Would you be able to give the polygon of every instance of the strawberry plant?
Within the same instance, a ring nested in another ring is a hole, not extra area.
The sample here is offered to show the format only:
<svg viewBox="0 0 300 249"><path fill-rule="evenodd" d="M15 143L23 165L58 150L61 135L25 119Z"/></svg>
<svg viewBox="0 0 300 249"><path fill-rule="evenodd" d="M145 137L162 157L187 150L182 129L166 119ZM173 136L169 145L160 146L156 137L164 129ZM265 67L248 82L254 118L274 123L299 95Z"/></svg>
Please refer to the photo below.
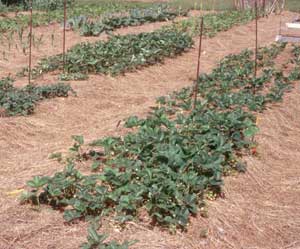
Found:
<svg viewBox="0 0 300 249"><path fill-rule="evenodd" d="M285 48L287 44L287 43L276 44L275 42L275 44L271 44L270 47L267 47L259 48L258 57L258 63L260 67L270 66L274 65L274 63L273 59L275 59Z"/></svg>
<svg viewBox="0 0 300 249"><path fill-rule="evenodd" d="M68 73L85 73L110 74L114 75L137 69L141 67L151 65L163 61L164 58L179 55L184 52L193 45L192 39L189 35L170 29L166 30L161 30L149 33L141 33L137 35L114 36L107 42L100 41L93 44L91 43L82 43L71 48L66 55L66 64L65 68ZM41 60L39 64L33 71L33 75L39 75L45 72L55 71L53 70L63 69L63 59L62 55L57 55Z"/></svg>
<svg viewBox="0 0 300 249"><path fill-rule="evenodd" d="M45 10L50 11L62 9L64 5L64 2L60 0L33 0L32 2L32 6L33 4L35 10ZM24 9L27 10L28 10L30 6L30 2L29 0L25 0L23 1L24 5ZM73 0L67 0L67 6L69 7L73 6L75 1Z"/></svg>
<svg viewBox="0 0 300 249"><path fill-rule="evenodd" d="M105 241L107 238L107 236L102 234L98 234L97 231L97 225L92 224L88 229L88 233L87 242L82 244L81 247L81 249L128 249L130 245L134 244L129 242L125 242L122 244L120 244L115 241L105 242Z"/></svg>
<svg viewBox="0 0 300 249"><path fill-rule="evenodd" d="M72 8L68 8L68 15L70 19L75 18L81 15L92 18L96 18L108 12L112 13L116 12L125 11L129 11L132 9L144 8L149 7L154 5L151 3L129 2L116 3L118 2L94 3L85 3L77 2ZM46 12L37 12L33 13L33 26L47 25L51 23L58 22L62 22L64 15L61 8L54 10L52 10L62 5L62 1L57 2L52 0L48 1L36 0L32 7L35 9L40 9L44 8L48 6ZM16 17L6 17L0 20L0 31L3 32L11 31L15 31L20 27L27 28L30 22L29 15L24 15L19 13ZM19 11L23 8L18 7ZM70 3L70 0L67 1ZM40 4L37 2L41 2ZM25 8L29 6L25 6Z"/></svg>
<svg viewBox="0 0 300 249"><path fill-rule="evenodd" d="M299 65L300 65L300 46L293 44L293 46L292 53L293 57L291 61L291 62L296 64Z"/></svg>
<svg viewBox="0 0 300 249"><path fill-rule="evenodd" d="M88 20L86 19L78 25L75 25L80 29L80 33L85 36L99 36L102 32L112 31L118 28L132 26L136 26L141 25L147 23L165 21L172 20L179 16L187 16L187 11L178 10L174 10L165 5L158 6L153 7L144 9L136 9L130 10L128 15L123 16L119 16L115 15L115 16L106 17L99 21Z"/></svg>
<svg viewBox="0 0 300 249"><path fill-rule="evenodd" d="M191 99L192 88L185 88L170 95L158 98L156 105L146 118L131 117L126 120L125 125L131 132L121 137L107 137L93 142L89 151L80 153L84 141L81 136L74 136L76 156L68 157L65 169L51 177L42 178L42 184L35 186L28 182L31 188L27 200L35 200L65 210L64 217L67 221L93 216L100 217L111 215L120 223L138 219L141 210L146 210L153 223L174 229L179 228L186 229L191 215L195 215L204 204L203 199L207 192L210 196L220 195L223 183L223 176L234 170L244 172L246 168L241 156L253 148L253 137L257 131L255 112L264 110L268 104L279 101L290 86L291 80L278 70L269 61L274 60L285 45L276 44L267 49L263 48L258 51L264 63L259 64L261 72L255 80L253 74L254 64L252 51L246 50L237 55L226 56L210 74L202 74L198 79L199 97L194 110ZM92 248L104 242L102 235L97 235L95 228L89 231L89 237L85 248ZM92 171L89 175L81 173L77 167L78 162L82 166L83 161L91 165ZM256 92L252 91L255 86Z"/></svg>
<svg viewBox="0 0 300 249"><path fill-rule="evenodd" d="M188 48L192 46L192 35L196 35L199 29L200 22L198 18L191 18L185 21L181 21L157 31L149 33L142 33L137 35L115 36L111 37L109 41L105 42L100 41L95 43L83 43L73 47L67 52L67 63L66 68L69 73L86 73L110 74L114 75L122 73L162 61L164 57L180 54ZM236 24L243 23L253 19L254 15L250 12L228 12L213 14L209 14L205 16L205 35L210 37L215 35L217 32L227 30ZM58 69L62 70L63 60L62 55L58 55L42 59L37 67L33 71L33 75L37 76L45 72L53 71ZM81 17L73 22L78 27L87 21L86 18ZM98 27L97 30L103 29Z"/></svg>
<svg viewBox="0 0 300 249"><path fill-rule="evenodd" d="M293 81L298 80L300 80L300 46L298 45L293 44L292 53L292 59L289 61L295 66L290 74L289 79Z"/></svg>
<svg viewBox="0 0 300 249"><path fill-rule="evenodd" d="M254 19L255 17L253 11L227 11L225 12L206 14L204 20L204 25L203 36L208 37L213 37L219 32L228 30L234 26L240 24L244 24ZM177 29L185 32L189 32L192 35L198 35L200 30L200 26L201 20L199 17L193 17L186 20L180 21L174 24Z"/></svg>
<svg viewBox="0 0 300 249"><path fill-rule="evenodd" d="M69 94L69 92L75 93L70 86L61 83L43 86L29 85L23 88L17 88L13 86L13 80L9 78L5 78L0 80L0 108L4 110L4 115L6 116L25 115L32 114L37 103L45 99L57 97L67 97Z"/></svg>

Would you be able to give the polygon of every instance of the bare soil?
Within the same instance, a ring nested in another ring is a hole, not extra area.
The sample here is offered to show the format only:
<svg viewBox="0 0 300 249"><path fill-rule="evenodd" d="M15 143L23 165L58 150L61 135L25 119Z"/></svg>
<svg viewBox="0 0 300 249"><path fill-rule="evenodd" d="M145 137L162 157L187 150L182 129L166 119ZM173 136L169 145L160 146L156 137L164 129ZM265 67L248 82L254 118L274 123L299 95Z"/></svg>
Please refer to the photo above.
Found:
<svg viewBox="0 0 300 249"><path fill-rule="evenodd" d="M34 115L26 117L0 118L0 220L0 248L27 249L32 248L71 249L75 248L86 239L86 223L82 222L72 225L65 224L61 214L44 206L38 212L28 205L20 206L17 199L18 191L24 189L26 181L35 175L51 174L62 169L62 166L48 159L50 153L60 151L65 152L72 144L71 135L80 134L84 135L87 141L104 136L121 134L125 130L115 127L119 121L131 115L145 115L157 97L191 84L195 74L197 52L194 48L182 56L166 60L164 64L154 66L118 77L100 76L91 76L88 81L73 82L72 86L79 96L46 101L39 105ZM123 232L109 221L105 222L102 231L110 233L111 237L120 240L140 240L133 248L159 249L234 249L248 248L269 249L300 249L300 170L299 166L300 156L300 149L298 141L300 140L300 100L299 83L293 90L285 96L283 102L269 109L260 116L259 121L260 132L257 136L259 156L247 158L249 171L245 174L227 177L225 181L226 198L208 203L209 218L193 217L187 232L173 235L156 227L152 229L145 224L130 223ZM254 21L246 25L235 27L229 31L220 33L214 38L204 40L203 49L202 71L206 72L212 69L221 58L230 53L236 53L246 48L254 48ZM259 44L266 45L273 42L278 31L280 20L279 15L259 20ZM283 22L293 19L294 13L284 12L282 18ZM148 25L138 29L145 31L153 30ZM45 76L43 80L48 81L53 76Z"/></svg>

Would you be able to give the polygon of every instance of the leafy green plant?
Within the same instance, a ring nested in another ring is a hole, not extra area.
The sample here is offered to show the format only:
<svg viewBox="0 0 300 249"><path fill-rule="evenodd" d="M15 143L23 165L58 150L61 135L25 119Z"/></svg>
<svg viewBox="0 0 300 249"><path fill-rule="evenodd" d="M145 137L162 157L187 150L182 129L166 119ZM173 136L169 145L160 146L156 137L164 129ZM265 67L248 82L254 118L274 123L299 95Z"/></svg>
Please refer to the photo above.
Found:
<svg viewBox="0 0 300 249"><path fill-rule="evenodd" d="M33 0L32 3L33 6L35 10L46 10L48 11L59 10L63 9L64 5L64 1L60 0ZM30 0L25 0L24 3L24 9L27 10L29 9L30 5ZM72 7L72 5L74 5L75 0L67 0L67 4L68 8Z"/></svg>
<svg viewBox="0 0 300 249"><path fill-rule="evenodd" d="M128 14L124 16L116 15L103 18L99 21L95 21L86 19L81 22L74 20L74 27L80 28L80 33L85 36L97 36L104 32L110 31L114 30L118 28L130 26L137 26L147 23L172 20L179 16L186 16L188 12L180 9L177 10L169 8L167 5L159 5L154 7L143 9L136 9L130 10Z"/></svg>
<svg viewBox="0 0 300 249"><path fill-rule="evenodd" d="M199 94L195 109L193 109L191 98L192 88L185 88L170 95L158 98L157 104L146 118L140 119L135 116L126 120L125 126L132 130L122 137L109 137L92 142L92 149L86 153L79 151L84 142L83 137L79 136L74 137L75 141L72 151L82 154L80 160L91 164L92 172L84 175L77 168L77 160L67 160L65 169L46 179L47 183L43 185L43 192L39 187L32 187L30 198L37 199L42 203L63 209L67 207L63 217L68 221L92 216L100 218L111 214L121 224L138 218L141 210L146 210L153 223L174 229L178 228L186 229L191 215L196 215L204 204L203 199L206 194L212 198L221 194L224 175L233 170L244 172L246 168L240 157L246 153L255 145L252 139L257 132L255 112L264 110L268 104L280 101L284 93L290 88L291 80L278 70L269 61L274 60L285 46L277 43L268 49L259 49L259 55L265 62L258 65L262 73L255 79L253 73L254 68L253 51L246 50L237 55L230 55L224 58L210 74L202 74L198 80ZM96 233L95 229L90 228L88 240L84 248L111 248L104 244L105 237Z"/></svg>
<svg viewBox="0 0 300 249"><path fill-rule="evenodd" d="M75 18L81 15L92 18L96 18L108 12L112 13L113 12L127 11L131 9L144 8L149 6L153 6L153 4L149 3L129 2L119 3L108 1L101 1L101 3L90 4L78 2L73 7L68 9L68 16L71 18ZM64 15L62 10L61 12L61 7L55 10L56 6L61 6L62 1L53 0L49 1L41 0L36 0L37 2L41 2L41 4L34 4L34 8L41 9L46 8L47 12L39 12L33 13L33 27L44 25L48 25L49 23L62 22ZM15 31L21 27L26 28L28 27L30 20L29 15L25 15L20 13L14 17L7 17L0 20L0 31L5 32L14 30ZM19 7L14 7L14 9L21 10L23 9ZM72 0L68 0L68 2L72 2ZM28 8L25 4L25 9ZM8 8L3 9L3 11Z"/></svg>
<svg viewBox="0 0 300 249"><path fill-rule="evenodd" d="M69 92L75 93L70 86L60 83L51 85L39 86L33 85L29 85L23 88L17 88L13 86L13 80L9 78L5 78L0 80L0 108L5 111L5 116L25 115L32 114L37 103L44 99L58 97L67 97L69 94Z"/></svg>
<svg viewBox="0 0 300 249"><path fill-rule="evenodd" d="M244 24L254 19L256 17L252 11L224 11L226 12L214 13L204 15L204 26L203 37L213 37L219 32L228 30L234 26L240 24ZM198 17L192 17L185 20L179 21L174 24L175 28L179 30L190 33L193 36L199 34L200 30L201 19Z"/></svg>
<svg viewBox="0 0 300 249"><path fill-rule="evenodd" d="M290 61L291 63L295 65L295 66L289 76L290 80L294 81L295 80L300 80L300 46L298 45L293 44L292 53L292 59Z"/></svg>
<svg viewBox="0 0 300 249"><path fill-rule="evenodd" d="M151 65L163 61L164 58L179 55L184 52L193 45L192 38L186 34L170 29L166 30L161 30L149 33L141 33L137 35L114 36L107 42L100 41L93 44L91 43L82 43L71 48L66 54L66 63L65 68L67 72L72 74L85 73L110 74L114 75L137 69L141 67ZM61 69L63 69L63 60L62 55L51 56L40 61L39 65L33 69L33 75L37 76L43 73Z"/></svg>
<svg viewBox="0 0 300 249"><path fill-rule="evenodd" d="M87 242L81 245L81 249L128 249L130 245L135 244L127 241L122 244L120 244L115 241L105 242L105 241L107 238L107 236L102 234L98 234L96 229L95 226L91 225L88 229L88 233Z"/></svg>
<svg viewBox="0 0 300 249"><path fill-rule="evenodd" d="M64 81L73 81L82 80L86 80L88 79L88 75L80 73L80 72L76 73L72 73L68 74L63 73L59 75L59 80Z"/></svg>
<svg viewBox="0 0 300 249"><path fill-rule="evenodd" d="M271 44L270 47L267 47L259 48L258 57L258 65L261 67L271 66L274 65L274 60L285 48L287 44L288 43L282 43L278 44L274 43L276 44Z"/></svg>

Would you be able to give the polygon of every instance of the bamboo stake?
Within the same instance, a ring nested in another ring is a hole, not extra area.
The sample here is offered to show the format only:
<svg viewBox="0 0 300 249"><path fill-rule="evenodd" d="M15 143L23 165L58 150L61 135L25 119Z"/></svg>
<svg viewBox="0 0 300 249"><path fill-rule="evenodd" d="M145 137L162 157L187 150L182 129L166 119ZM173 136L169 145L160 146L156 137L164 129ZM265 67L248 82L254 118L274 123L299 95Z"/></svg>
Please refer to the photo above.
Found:
<svg viewBox="0 0 300 249"><path fill-rule="evenodd" d="M194 85L194 98L193 109L197 108L196 107L197 98L198 92L198 79L200 71L200 61L201 57L202 41L203 34L204 22L204 17L201 17L200 35L199 36L199 48L198 55L197 68L197 72L196 79Z"/></svg>
<svg viewBox="0 0 300 249"><path fill-rule="evenodd" d="M66 59L65 52L66 48L65 50L66 44L66 26L67 10L67 0L64 0L64 19L63 34L63 72L65 72L65 63Z"/></svg>
<svg viewBox="0 0 300 249"><path fill-rule="evenodd" d="M29 27L30 25L29 40L29 65L28 70L29 68L28 79L28 84L31 84L31 76L32 60L32 35L33 27L32 29L33 24L32 17L33 19L32 14L33 16L32 0L30 0L30 20Z"/></svg>

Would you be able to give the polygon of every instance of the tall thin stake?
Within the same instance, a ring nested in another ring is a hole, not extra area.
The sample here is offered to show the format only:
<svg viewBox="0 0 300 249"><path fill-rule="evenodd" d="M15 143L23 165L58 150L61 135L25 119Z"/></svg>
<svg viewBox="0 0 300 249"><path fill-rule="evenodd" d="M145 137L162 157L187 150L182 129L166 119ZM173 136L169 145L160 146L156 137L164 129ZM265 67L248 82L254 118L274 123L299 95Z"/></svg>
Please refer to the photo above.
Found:
<svg viewBox="0 0 300 249"><path fill-rule="evenodd" d="M258 49L258 11L257 0L255 2L255 70L254 75L256 81L257 75L257 65ZM255 89L254 90L255 92Z"/></svg>
<svg viewBox="0 0 300 249"><path fill-rule="evenodd" d="M201 23L199 39L199 48L198 55L197 68L197 72L196 79L194 85L194 98L193 109L197 108L196 107L197 98L198 92L198 79L200 71L200 61L201 57L202 41L203 34L204 22L204 17L201 17Z"/></svg>
<svg viewBox="0 0 300 249"><path fill-rule="evenodd" d="M66 56L65 55L66 39L66 27L67 11L67 0L64 0L64 17L63 32L63 70L65 73L65 62L66 58L65 58Z"/></svg>
<svg viewBox="0 0 300 249"><path fill-rule="evenodd" d="M32 0L30 0L30 20L29 27L30 25L29 40L29 64L28 71L29 69L28 76L28 84L31 84L31 76L32 60L32 35L33 27L32 29L33 23L32 18L33 13Z"/></svg>
<svg viewBox="0 0 300 249"><path fill-rule="evenodd" d="M280 12L280 21L279 34L280 36L282 33L282 16Z"/></svg>

